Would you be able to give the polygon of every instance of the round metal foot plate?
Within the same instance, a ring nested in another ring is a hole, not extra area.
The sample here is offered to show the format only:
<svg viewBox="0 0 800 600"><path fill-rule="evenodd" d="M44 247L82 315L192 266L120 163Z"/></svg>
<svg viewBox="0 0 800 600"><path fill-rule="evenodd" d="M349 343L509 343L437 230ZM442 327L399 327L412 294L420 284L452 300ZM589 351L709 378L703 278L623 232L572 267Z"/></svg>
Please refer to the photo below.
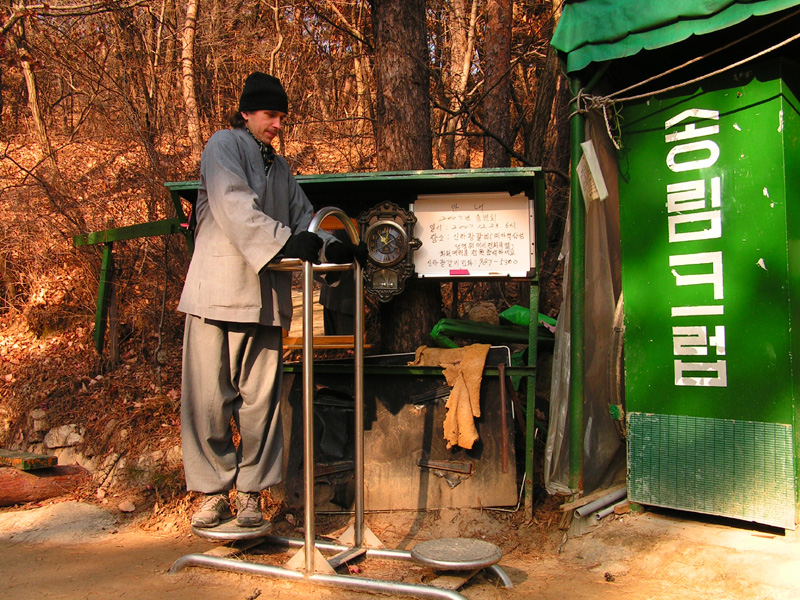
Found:
<svg viewBox="0 0 800 600"><path fill-rule="evenodd" d="M261 525L257 527L240 527L236 525L235 517L221 522L217 527L207 528L203 528L191 527L192 533L200 537L218 541L235 541L253 539L268 535L272 528L272 523L266 521Z"/></svg>
<svg viewBox="0 0 800 600"><path fill-rule="evenodd" d="M502 550L494 544L485 541L465 538L446 538L418 543L411 551L412 558L422 564L448 570L463 570L478 569L496 564L502 557Z"/></svg>

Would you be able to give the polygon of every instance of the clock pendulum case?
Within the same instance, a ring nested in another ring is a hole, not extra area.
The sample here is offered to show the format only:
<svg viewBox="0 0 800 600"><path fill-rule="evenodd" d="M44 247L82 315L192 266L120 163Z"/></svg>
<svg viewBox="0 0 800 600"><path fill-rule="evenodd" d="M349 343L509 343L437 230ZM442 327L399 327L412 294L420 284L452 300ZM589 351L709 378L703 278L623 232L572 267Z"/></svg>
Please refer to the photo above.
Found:
<svg viewBox="0 0 800 600"><path fill-rule="evenodd" d="M359 216L358 221L362 240L367 244L368 260L363 272L365 289L378 296L381 301L386 302L403 290L406 281L414 271L413 252L421 246L421 241L412 235L417 220L413 213L405 210L391 202L384 202Z"/></svg>

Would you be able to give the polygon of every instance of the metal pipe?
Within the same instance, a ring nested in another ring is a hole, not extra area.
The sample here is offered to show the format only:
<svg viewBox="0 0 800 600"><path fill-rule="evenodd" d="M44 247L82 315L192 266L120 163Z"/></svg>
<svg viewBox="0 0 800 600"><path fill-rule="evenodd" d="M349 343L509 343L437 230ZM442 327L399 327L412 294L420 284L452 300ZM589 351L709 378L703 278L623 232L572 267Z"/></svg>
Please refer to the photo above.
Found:
<svg viewBox="0 0 800 600"><path fill-rule="evenodd" d="M525 497L525 516L530 520L533 516L534 480L535 418L535 405L536 399L535 378L527 377L526 382L525 446L525 480L526 484ZM528 343L528 366L536 367L538 359L538 318L539 296L539 284L537 280L536 285L530 285Z"/></svg>
<svg viewBox="0 0 800 600"><path fill-rule="evenodd" d="M170 570L171 575L186 567L193 566L207 567L239 573L257 575L264 575L314 583L336 587L341 587L353 590L362 590L406 595L425 598L442 598L452 600L466 600L464 596L454 591L437 588L430 586L378 580L345 575L305 574L280 567L266 564L252 563L235 559L216 557L203 554L190 554L182 557L175 562Z"/></svg>
<svg viewBox="0 0 800 600"><path fill-rule="evenodd" d="M615 509L615 507L623 504L627 501L624 499L598 511L594 515L595 519L599 520L613 513Z"/></svg>
<svg viewBox="0 0 800 600"><path fill-rule="evenodd" d="M354 502L355 508L354 531L354 545L360 548L363 544L364 518L365 461L364 454L364 320L363 279L361 265L356 261L354 268L355 289L354 324L354 430L355 493ZM353 237L353 242L357 244L357 239Z"/></svg>
<svg viewBox="0 0 800 600"><path fill-rule="evenodd" d="M569 393L570 444L569 465L569 485L572 490L583 490L584 395L584 359L585 323L585 206L577 171L577 167L581 153L580 143L584 140L584 116L575 110L570 122L571 160L570 195L570 353ZM581 81L576 78L570 78L570 86L575 105L572 109L578 109L577 97L581 91Z"/></svg>
<svg viewBox="0 0 800 600"><path fill-rule="evenodd" d="M579 517L583 517L592 513L624 498L627 496L627 489L623 487L577 509L574 511Z"/></svg>
<svg viewBox="0 0 800 600"><path fill-rule="evenodd" d="M364 423L363 366L364 351L363 340L363 281L361 265L357 261L353 264L354 274L354 427L354 465L355 491L354 546L359 549L363 544L364 518ZM313 312L309 308L314 299L310 299L313 282L310 264L305 263L304 295L304 319L303 336L304 358L304 423L305 425L306 395L311 395L312 399L308 405L308 412L313 412ZM309 226L309 231L316 233L324 220L329 216L337 218L342 224L352 243L358 244L359 240L358 231L353 223L342 210L334 207L326 207L316 213ZM309 505L311 506L310 519L314 519L313 506L313 442L309 454L304 455L306 469L311 464L312 475L310 481L306 478L306 523L309 521ZM313 436L313 413L306 431L306 439ZM306 547L310 549L314 539L313 534L309 540L309 529L307 525L306 530ZM307 551L306 560L308 566L309 560ZM309 504L309 487L311 491ZM312 314L307 318L307 312Z"/></svg>
<svg viewBox="0 0 800 600"><path fill-rule="evenodd" d="M366 548L366 558L375 558L392 560L416 562L412 556L410 551L387 548ZM303 540L296 538L268 535L263 538L263 543L278 547L283 547L290 548L303 546ZM316 540L316 547L318 549L337 553L349 550L349 546L339 543L322 540ZM492 571L500 580L505 588L513 588L514 586L510 578L500 565L495 564L484 568Z"/></svg>
<svg viewBox="0 0 800 600"><path fill-rule="evenodd" d="M305 560L306 574L314 573L315 569L314 558L315 523L314 506L314 442L313 419L313 265L309 262L305 262L303 266L304 283L303 288L303 396L304 470Z"/></svg>

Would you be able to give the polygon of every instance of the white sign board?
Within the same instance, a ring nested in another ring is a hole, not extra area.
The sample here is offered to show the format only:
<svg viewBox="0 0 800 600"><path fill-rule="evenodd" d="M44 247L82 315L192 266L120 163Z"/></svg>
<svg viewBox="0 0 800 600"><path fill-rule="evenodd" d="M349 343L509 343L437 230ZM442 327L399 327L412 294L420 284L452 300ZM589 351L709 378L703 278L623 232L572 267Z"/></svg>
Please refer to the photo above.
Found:
<svg viewBox="0 0 800 600"><path fill-rule="evenodd" d="M499 276L526 277L535 263L533 202L524 193L513 196L504 192L420 195L411 207L417 219L414 236L422 241L422 245L414 254L415 271L419 277L494 277Z"/></svg>

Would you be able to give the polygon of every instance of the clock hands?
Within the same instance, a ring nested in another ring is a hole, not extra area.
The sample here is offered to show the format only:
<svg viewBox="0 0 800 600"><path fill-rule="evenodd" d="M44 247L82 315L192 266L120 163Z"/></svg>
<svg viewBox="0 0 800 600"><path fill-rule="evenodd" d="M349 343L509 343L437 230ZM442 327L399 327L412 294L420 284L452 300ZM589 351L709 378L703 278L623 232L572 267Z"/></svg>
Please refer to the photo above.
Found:
<svg viewBox="0 0 800 600"><path fill-rule="evenodd" d="M397 250L397 245L398 241L396 237L392 236L392 232L388 230L387 231L380 233L378 242L380 247L377 249L384 254L389 255Z"/></svg>

